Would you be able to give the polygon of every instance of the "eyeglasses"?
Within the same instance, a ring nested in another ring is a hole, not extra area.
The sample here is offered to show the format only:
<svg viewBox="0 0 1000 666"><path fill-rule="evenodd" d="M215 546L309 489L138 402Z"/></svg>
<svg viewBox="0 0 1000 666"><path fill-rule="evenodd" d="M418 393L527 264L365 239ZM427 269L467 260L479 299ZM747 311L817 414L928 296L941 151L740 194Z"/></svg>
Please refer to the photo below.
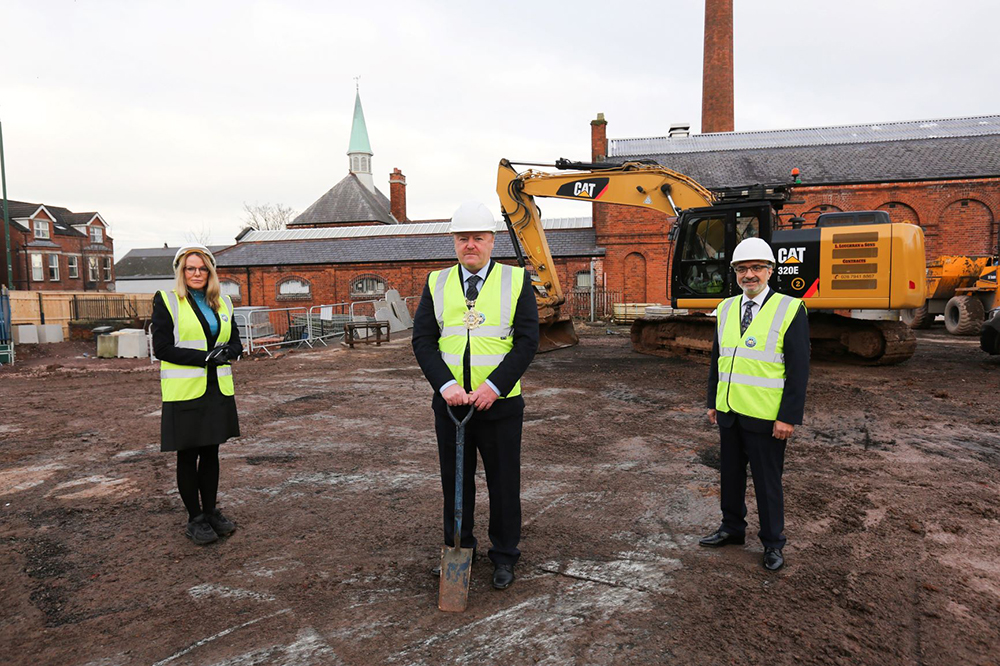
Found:
<svg viewBox="0 0 1000 666"><path fill-rule="evenodd" d="M186 274L191 275L203 273L208 274L209 272L208 267L204 267L186 266L184 269Z"/></svg>
<svg viewBox="0 0 1000 666"><path fill-rule="evenodd" d="M753 265L749 266L740 266L733 269L737 275L742 275L746 274L748 270L758 274L770 269L770 265Z"/></svg>

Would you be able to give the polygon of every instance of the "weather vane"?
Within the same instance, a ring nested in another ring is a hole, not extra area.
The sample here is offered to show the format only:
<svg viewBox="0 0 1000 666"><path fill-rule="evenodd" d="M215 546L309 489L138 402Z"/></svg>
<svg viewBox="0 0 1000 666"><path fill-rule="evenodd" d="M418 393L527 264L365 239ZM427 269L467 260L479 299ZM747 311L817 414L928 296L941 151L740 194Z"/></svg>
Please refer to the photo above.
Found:
<svg viewBox="0 0 1000 666"><path fill-rule="evenodd" d="M361 76L362 75L359 75L354 77L354 78L356 85L356 91L359 92L359 83Z"/></svg>

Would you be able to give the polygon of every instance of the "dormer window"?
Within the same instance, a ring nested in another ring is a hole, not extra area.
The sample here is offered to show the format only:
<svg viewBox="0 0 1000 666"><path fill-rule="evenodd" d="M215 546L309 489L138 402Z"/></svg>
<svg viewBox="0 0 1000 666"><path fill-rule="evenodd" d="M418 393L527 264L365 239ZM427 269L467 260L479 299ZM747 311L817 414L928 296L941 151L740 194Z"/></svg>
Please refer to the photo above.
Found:
<svg viewBox="0 0 1000 666"><path fill-rule="evenodd" d="M34 232L34 237L37 239L49 239L50 237L49 221L44 219L35 219L33 224Z"/></svg>
<svg viewBox="0 0 1000 666"><path fill-rule="evenodd" d="M92 243L98 244L103 243L103 229L99 226L91 226L90 229L90 238Z"/></svg>

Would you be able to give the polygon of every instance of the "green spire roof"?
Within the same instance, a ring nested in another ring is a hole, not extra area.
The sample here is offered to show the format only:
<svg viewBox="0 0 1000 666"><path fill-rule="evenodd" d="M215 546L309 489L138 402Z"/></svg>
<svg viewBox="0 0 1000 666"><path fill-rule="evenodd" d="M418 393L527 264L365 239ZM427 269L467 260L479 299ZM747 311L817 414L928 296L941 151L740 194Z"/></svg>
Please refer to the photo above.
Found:
<svg viewBox="0 0 1000 666"><path fill-rule="evenodd" d="M361 103L359 90L356 94L356 98L353 121L348 154L357 153L363 153L372 154Z"/></svg>

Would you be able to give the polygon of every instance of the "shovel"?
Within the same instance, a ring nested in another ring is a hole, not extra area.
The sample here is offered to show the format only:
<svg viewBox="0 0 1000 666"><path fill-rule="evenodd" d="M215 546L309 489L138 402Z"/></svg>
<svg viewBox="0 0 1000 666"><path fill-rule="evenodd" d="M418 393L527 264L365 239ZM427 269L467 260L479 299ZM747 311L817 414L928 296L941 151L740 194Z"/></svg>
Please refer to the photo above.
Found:
<svg viewBox="0 0 1000 666"><path fill-rule="evenodd" d="M468 413L463 420L459 421L447 406L448 415L456 425L456 459L454 512L455 516L454 547L442 546L438 608L443 611L462 612L467 606L471 567L473 556L473 548L461 548L461 529L463 510L464 452L465 427L475 410L470 404Z"/></svg>

